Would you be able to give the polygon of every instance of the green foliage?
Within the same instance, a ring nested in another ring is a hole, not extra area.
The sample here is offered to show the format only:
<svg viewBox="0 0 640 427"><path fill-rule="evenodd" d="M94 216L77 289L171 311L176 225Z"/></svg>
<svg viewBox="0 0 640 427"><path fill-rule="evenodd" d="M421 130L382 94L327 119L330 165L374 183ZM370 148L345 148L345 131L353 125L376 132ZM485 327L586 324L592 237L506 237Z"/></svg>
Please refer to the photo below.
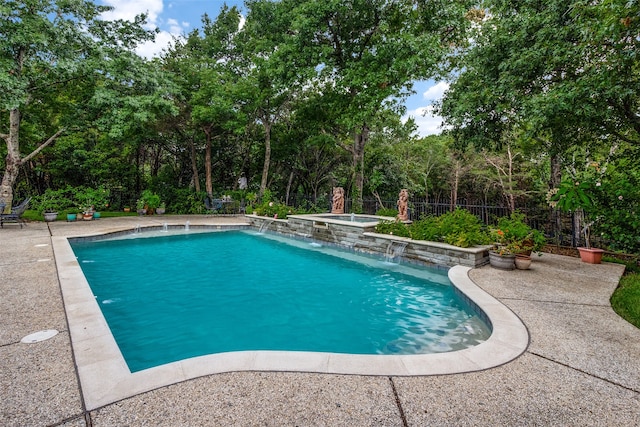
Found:
<svg viewBox="0 0 640 427"><path fill-rule="evenodd" d="M381 208L377 210L375 214L378 216L395 217L399 214L397 209L389 208Z"/></svg>
<svg viewBox="0 0 640 427"><path fill-rule="evenodd" d="M486 235L482 229L482 225L477 217L466 210L458 208L452 212L450 212L439 217L437 219L441 241L453 245L461 247L467 247L487 243Z"/></svg>
<svg viewBox="0 0 640 427"><path fill-rule="evenodd" d="M160 196L152 191L147 189L143 191L141 195L139 200L143 202L143 206L145 206L150 209L155 209L159 206L161 201Z"/></svg>
<svg viewBox="0 0 640 427"><path fill-rule="evenodd" d="M409 227L402 221L397 220L395 221L381 221L376 227L376 232L382 234L387 234L402 237L411 237L411 233Z"/></svg>
<svg viewBox="0 0 640 427"><path fill-rule="evenodd" d="M585 212L589 212L594 208L594 203L592 194L595 187L593 182L588 180L579 182L572 180L563 180L558 189L550 192L548 196L548 200L551 206L559 209L565 212L574 212L578 209L581 209Z"/></svg>
<svg viewBox="0 0 640 427"><path fill-rule="evenodd" d="M411 237L416 240L435 241L443 241L440 226L440 220L435 216L424 216L411 224Z"/></svg>
<svg viewBox="0 0 640 427"><path fill-rule="evenodd" d="M415 240L421 240L442 242L460 247L469 247L488 243L488 238L483 229L482 225L477 217L464 209L456 209L455 211L447 213L438 217L434 216L428 216L414 222L408 226L402 222L398 221L392 222L382 222L376 228L376 232L384 234L391 234L403 237L410 237Z"/></svg>
<svg viewBox="0 0 640 427"><path fill-rule="evenodd" d="M640 328L640 273L633 273L623 276L621 279L618 287L612 296L610 301L613 308L621 317L637 327Z"/></svg>
<svg viewBox="0 0 640 427"><path fill-rule="evenodd" d="M190 189L178 189L173 192L170 202L171 212L178 214L203 214L205 210L204 200L206 196L205 192L197 193Z"/></svg>
<svg viewBox="0 0 640 427"><path fill-rule="evenodd" d="M30 203L31 209L39 213L48 212L59 212L73 205L73 203L69 197L69 189L63 189L55 190L48 188L42 195L33 197Z"/></svg>
<svg viewBox="0 0 640 427"><path fill-rule="evenodd" d="M77 207L84 211L89 211L93 210L102 211L108 206L110 191L103 187L94 188L84 187L78 187L73 189L74 197L73 197Z"/></svg>
<svg viewBox="0 0 640 427"><path fill-rule="evenodd" d="M492 241L498 245L498 250L502 253L523 253L533 251L539 252L546 243L546 239L542 233L538 230L532 229L525 221L525 215L519 212L513 212L510 216L499 218L496 227L490 230Z"/></svg>

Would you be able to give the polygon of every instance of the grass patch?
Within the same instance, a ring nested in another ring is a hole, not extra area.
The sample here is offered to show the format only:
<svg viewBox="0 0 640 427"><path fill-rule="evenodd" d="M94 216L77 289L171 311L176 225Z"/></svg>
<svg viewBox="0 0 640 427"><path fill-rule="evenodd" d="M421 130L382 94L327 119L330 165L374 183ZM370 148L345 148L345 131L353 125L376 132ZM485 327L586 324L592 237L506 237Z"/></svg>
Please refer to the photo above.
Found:
<svg viewBox="0 0 640 427"><path fill-rule="evenodd" d="M618 286L611 297L610 302L615 312L630 323L639 328L640 328L640 267L635 259L622 259L606 256L602 260L623 264L626 266L625 275L622 277Z"/></svg>
<svg viewBox="0 0 640 427"><path fill-rule="evenodd" d="M623 318L640 329L640 273L633 273L623 276L621 279L618 287L611 297L611 304L615 312Z"/></svg>
<svg viewBox="0 0 640 427"><path fill-rule="evenodd" d="M109 211L100 211L101 218L102 218L129 216L138 216L137 212ZM44 221L44 217L42 213L32 210L26 210L22 217L24 220L31 221ZM57 217L57 221L66 221L66 212L60 212ZM73 213L77 213L74 210Z"/></svg>

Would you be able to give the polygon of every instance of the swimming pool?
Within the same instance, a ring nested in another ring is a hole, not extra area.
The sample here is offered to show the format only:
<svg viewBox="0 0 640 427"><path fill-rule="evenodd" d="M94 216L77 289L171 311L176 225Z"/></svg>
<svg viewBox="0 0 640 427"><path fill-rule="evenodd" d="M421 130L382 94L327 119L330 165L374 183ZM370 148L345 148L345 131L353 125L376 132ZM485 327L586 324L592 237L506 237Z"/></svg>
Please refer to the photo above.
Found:
<svg viewBox="0 0 640 427"><path fill-rule="evenodd" d="M73 249L131 372L192 357L217 353L260 350L364 354L418 354L454 351L477 345L489 337L490 331L486 324L450 284L445 271L397 265L308 242L238 231L199 234L184 234L159 238L73 242Z"/></svg>

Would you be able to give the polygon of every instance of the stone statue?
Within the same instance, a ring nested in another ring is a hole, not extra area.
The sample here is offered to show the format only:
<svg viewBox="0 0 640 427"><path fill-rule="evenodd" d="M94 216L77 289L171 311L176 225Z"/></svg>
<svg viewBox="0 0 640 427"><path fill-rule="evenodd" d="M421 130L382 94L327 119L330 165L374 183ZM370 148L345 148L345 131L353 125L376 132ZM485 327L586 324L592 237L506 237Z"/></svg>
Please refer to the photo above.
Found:
<svg viewBox="0 0 640 427"><path fill-rule="evenodd" d="M332 204L332 208L331 213L336 214L344 214L344 189L341 187L333 187Z"/></svg>
<svg viewBox="0 0 640 427"><path fill-rule="evenodd" d="M402 189L399 194L399 198L397 202L398 214L397 218L401 221L406 221L409 219L408 214L408 199L409 197L407 189Z"/></svg>

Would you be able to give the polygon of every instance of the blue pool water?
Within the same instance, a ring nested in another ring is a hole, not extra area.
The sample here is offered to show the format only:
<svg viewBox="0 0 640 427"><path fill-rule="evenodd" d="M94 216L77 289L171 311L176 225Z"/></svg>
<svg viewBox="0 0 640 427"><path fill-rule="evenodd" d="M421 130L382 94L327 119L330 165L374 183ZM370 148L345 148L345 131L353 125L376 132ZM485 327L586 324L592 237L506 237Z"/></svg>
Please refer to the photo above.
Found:
<svg viewBox="0 0 640 427"><path fill-rule="evenodd" d="M71 243L75 254L129 367L132 372L191 357L222 352L249 350L279 350L371 354L406 354L444 352L473 346L487 339L491 332L481 319L457 296L444 271L399 266L306 242L294 241L242 231L219 232L158 237Z"/></svg>

